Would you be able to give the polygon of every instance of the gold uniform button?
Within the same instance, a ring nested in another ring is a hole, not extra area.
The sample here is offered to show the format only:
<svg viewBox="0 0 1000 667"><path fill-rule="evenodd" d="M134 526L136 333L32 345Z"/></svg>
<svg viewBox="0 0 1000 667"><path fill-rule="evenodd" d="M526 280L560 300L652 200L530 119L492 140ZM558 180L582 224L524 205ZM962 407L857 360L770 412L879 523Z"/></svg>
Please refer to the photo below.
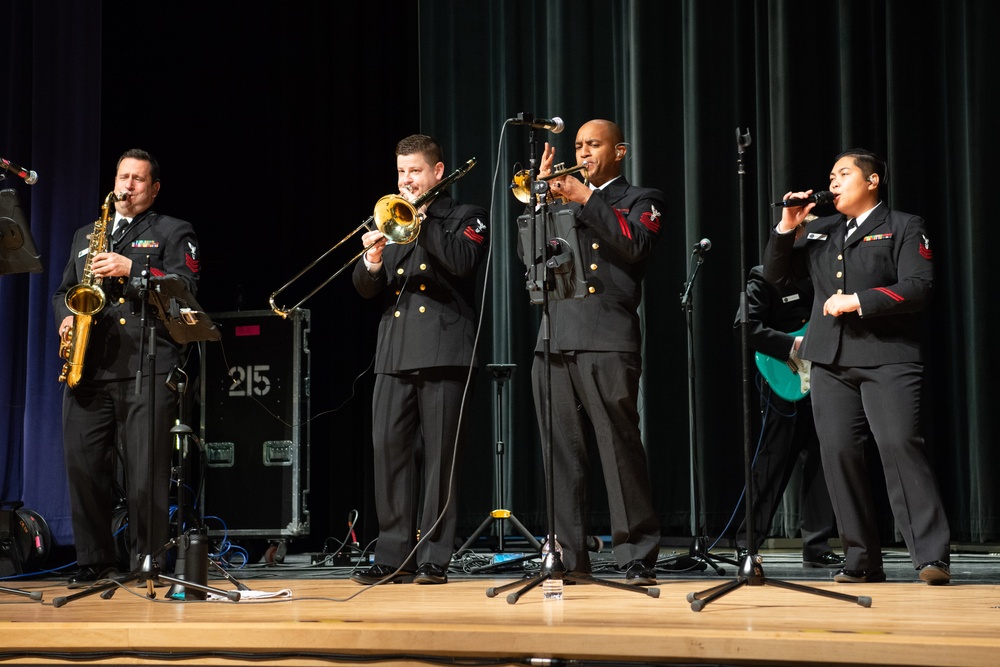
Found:
<svg viewBox="0 0 1000 667"><path fill-rule="evenodd" d="M124 297L120 297L119 299L119 303L122 304L126 303L125 302L125 298Z"/></svg>
<svg viewBox="0 0 1000 667"><path fill-rule="evenodd" d="M596 290L593 286L589 286L591 287L588 287L588 291L592 294L596 292Z"/></svg>
<svg viewBox="0 0 1000 667"><path fill-rule="evenodd" d="M422 270L426 270L427 266L425 263L421 263L419 268Z"/></svg>
<svg viewBox="0 0 1000 667"><path fill-rule="evenodd" d="M401 312L397 310L396 312L395 310L394 316L398 318L401 314Z"/></svg>
<svg viewBox="0 0 1000 667"><path fill-rule="evenodd" d="M590 267L592 271L596 271L597 269L597 265L595 264L591 264Z"/></svg>
<svg viewBox="0 0 1000 667"><path fill-rule="evenodd" d="M397 274L401 275L404 273L404 269L402 268L398 268L397 270Z"/></svg>
<svg viewBox="0 0 1000 667"><path fill-rule="evenodd" d="M597 250L601 247L600 246L599 243L595 242L592 245L592 249Z"/></svg>
<svg viewBox="0 0 1000 667"><path fill-rule="evenodd" d="M419 288L421 291L425 291L426 290L426 286L425 284L421 284Z"/></svg>
<svg viewBox="0 0 1000 667"><path fill-rule="evenodd" d="M836 273L836 277L838 278L842 278L843 277L843 273L839 271Z"/></svg>
<svg viewBox="0 0 1000 667"><path fill-rule="evenodd" d="M842 294L843 292L843 290L842 289L838 289L837 292L837 294Z"/></svg>
<svg viewBox="0 0 1000 667"><path fill-rule="evenodd" d="M395 293L396 296L400 295L400 290L396 290Z"/></svg>
<svg viewBox="0 0 1000 667"><path fill-rule="evenodd" d="M422 306L419 307L419 312L423 313L426 311L426 307Z"/></svg>
<svg viewBox="0 0 1000 667"><path fill-rule="evenodd" d="M843 259L843 255L841 254L837 256L837 260L842 261Z"/></svg>
<svg viewBox="0 0 1000 667"><path fill-rule="evenodd" d="M126 319L125 318L121 318L120 320L120 324L123 325L127 324L126 323Z"/></svg>

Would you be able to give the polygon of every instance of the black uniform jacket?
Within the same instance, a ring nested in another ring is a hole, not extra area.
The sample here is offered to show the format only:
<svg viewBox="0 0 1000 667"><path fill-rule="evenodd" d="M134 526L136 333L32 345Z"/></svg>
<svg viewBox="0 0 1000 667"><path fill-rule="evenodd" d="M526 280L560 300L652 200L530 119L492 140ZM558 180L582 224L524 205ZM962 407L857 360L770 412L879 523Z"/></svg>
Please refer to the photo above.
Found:
<svg viewBox="0 0 1000 667"><path fill-rule="evenodd" d="M587 296L581 299L558 299L549 303L552 334L550 352L583 351L641 351L640 323L637 311L641 298L647 259L660 235L663 213L665 209L664 196L659 190L636 187L621 176L601 190L595 191L585 206L574 203L565 204L575 213L581 258L587 284ZM543 332L540 331L535 351L543 351Z"/></svg>
<svg viewBox="0 0 1000 667"><path fill-rule="evenodd" d="M106 296L105 306L94 317L84 363L83 378L98 380L124 379L136 376L136 370L147 370L148 336L143 339L141 321L142 305L140 280L148 262L151 276L176 274L192 295L196 295L201 257L194 229L188 222L147 210L135 218L112 250L132 260L131 277L105 279L99 282ZM64 271L63 278L53 297L53 307L56 325L71 313L65 302L65 292L82 282L93 225L78 228L71 245L72 253ZM156 327L157 345L155 361L157 375L167 373L178 360L179 345L174 341L150 306L147 320Z"/></svg>
<svg viewBox="0 0 1000 667"><path fill-rule="evenodd" d="M383 294L384 308L379 325L375 369L375 373L400 373L435 367L467 366L472 362L476 328L475 288L478 268L488 249L487 213L482 207L460 204L443 192L430 204L416 240L406 244L388 244L383 251L381 269L372 275L362 260L356 263L352 280L360 295L369 299Z"/></svg>
<svg viewBox="0 0 1000 667"><path fill-rule="evenodd" d="M804 236L808 270L816 292L808 329L800 351L801 357L817 363L864 367L921 360L921 330L919 312L924 309L930 296L933 280L931 249L925 223L919 216L890 210L885 204L879 204L845 245L846 219L842 214L819 218L809 223ZM764 276L770 283L785 284L795 275L792 266L794 234L780 234L773 230L764 255ZM847 313L837 317L822 315L823 305L829 295L857 293L861 307L860 312Z"/></svg>
<svg viewBox="0 0 1000 667"><path fill-rule="evenodd" d="M814 292L811 281L807 276L784 285L772 285L764 279L762 266L758 265L751 269L747 287L747 318L749 347L781 361L788 360L794 341L793 333L798 331L808 322L812 308ZM739 311L733 326L738 330L741 324Z"/></svg>

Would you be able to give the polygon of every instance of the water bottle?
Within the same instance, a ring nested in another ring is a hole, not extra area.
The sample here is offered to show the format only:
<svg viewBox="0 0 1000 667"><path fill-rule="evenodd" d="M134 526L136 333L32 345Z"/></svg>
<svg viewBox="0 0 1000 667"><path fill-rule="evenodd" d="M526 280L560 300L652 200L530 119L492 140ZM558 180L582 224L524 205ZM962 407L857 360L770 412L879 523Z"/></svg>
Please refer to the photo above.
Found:
<svg viewBox="0 0 1000 667"><path fill-rule="evenodd" d="M555 579L550 576L550 577L544 580L542 585L543 597L546 600L561 600L563 596L563 587L564 583L561 578Z"/></svg>
<svg viewBox="0 0 1000 667"><path fill-rule="evenodd" d="M560 572L557 579L550 575L543 581L542 585L543 599L548 600L561 600L563 596L563 591L564 583L562 579L562 572ZM561 547L553 534L554 551L552 545L547 541L545 547L545 554L543 558L543 566L549 566L548 572L551 572L551 566L555 560L552 554L554 553L559 555L560 565L562 551Z"/></svg>

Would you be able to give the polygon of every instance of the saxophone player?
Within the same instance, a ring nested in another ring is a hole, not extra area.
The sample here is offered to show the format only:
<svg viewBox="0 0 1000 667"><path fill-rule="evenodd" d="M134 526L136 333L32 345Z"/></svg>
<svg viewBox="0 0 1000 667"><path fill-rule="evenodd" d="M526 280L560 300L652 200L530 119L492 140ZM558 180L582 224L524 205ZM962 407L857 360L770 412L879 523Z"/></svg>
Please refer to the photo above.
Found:
<svg viewBox="0 0 1000 667"><path fill-rule="evenodd" d="M137 283L148 266L151 276L177 275L193 295L197 288L201 258L195 231L190 223L151 210L161 186L158 162L145 150L133 149L125 152L117 162L113 193L114 215L105 215L107 245L91 249L91 241L103 221L82 227L75 233L61 283L52 300L62 347L68 347L76 316L67 303L66 294L86 282L105 295L104 303L91 319L79 381L65 386L62 410L63 438L78 570L68 583L71 588L80 588L113 574L116 569L115 541L112 531L114 505L123 495L127 500L129 549L133 568L169 540L169 492L172 446L170 430L176 420L176 398L163 385L165 376L175 365L183 366L182 347L173 341L162 322L149 311L146 325L156 327L155 378L150 378L144 363L149 341L142 336L142 294ZM155 405L149 405L150 382L159 382L153 392ZM154 414L153 434L149 434L151 409ZM124 479L124 489L119 489L118 479Z"/></svg>

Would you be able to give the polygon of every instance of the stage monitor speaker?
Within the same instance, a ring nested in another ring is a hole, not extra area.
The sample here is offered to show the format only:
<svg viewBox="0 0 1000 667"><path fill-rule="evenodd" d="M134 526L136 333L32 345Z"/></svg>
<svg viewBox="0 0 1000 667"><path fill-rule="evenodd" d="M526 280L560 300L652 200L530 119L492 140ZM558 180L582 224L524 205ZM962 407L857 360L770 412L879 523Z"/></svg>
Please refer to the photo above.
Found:
<svg viewBox="0 0 1000 667"><path fill-rule="evenodd" d="M221 331L220 343L208 342L202 356L201 423L204 461L202 512L211 537L281 539L308 535L309 531L309 389L310 355L308 344L310 311L300 309L283 318L270 311L229 312L209 315Z"/></svg>

